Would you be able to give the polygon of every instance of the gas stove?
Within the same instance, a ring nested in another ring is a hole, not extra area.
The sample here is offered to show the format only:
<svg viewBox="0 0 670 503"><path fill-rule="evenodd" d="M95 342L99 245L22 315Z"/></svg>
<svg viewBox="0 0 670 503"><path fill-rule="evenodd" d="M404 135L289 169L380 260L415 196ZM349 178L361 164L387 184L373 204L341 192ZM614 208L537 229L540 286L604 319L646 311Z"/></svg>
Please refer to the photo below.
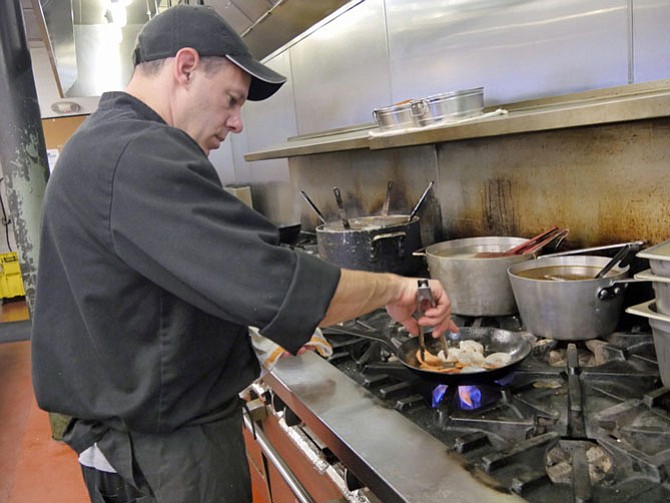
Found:
<svg viewBox="0 0 670 503"><path fill-rule="evenodd" d="M670 391L660 381L653 337L647 325L637 327L638 319L621 324L620 330L600 339L567 341L545 339L527 334L534 343L531 353L519 363L492 378L440 382L405 367L385 345L355 335L361 331L373 331L390 338L403 336L402 331L382 310L339 326L336 332L323 329L335 352L326 360L310 352L296 358L284 359L264 379L298 427L305 427L310 435L347 471L353 492L344 491L346 499L358 501L357 487L363 487L371 501L424 503L517 502L670 502ZM524 331L519 317L469 318L455 316L458 326L489 326L511 331ZM312 235L305 235L298 247L309 253L317 253Z"/></svg>
<svg viewBox="0 0 670 503"><path fill-rule="evenodd" d="M401 415L441 442L449 453L459 457L464 467L490 476L503 490L533 502L578 502L670 501L670 390L663 387L660 381L651 333L640 330L617 332L598 340L568 342L536 338L530 355L507 373L491 382L480 379L472 383L437 383L404 367L383 344L340 333L330 333L326 328L325 333L335 349L329 363ZM381 311L343 325L354 333L360 330L397 331L398 327ZM514 317L487 320L456 318L458 325L491 324L509 330L521 330L521 323Z"/></svg>

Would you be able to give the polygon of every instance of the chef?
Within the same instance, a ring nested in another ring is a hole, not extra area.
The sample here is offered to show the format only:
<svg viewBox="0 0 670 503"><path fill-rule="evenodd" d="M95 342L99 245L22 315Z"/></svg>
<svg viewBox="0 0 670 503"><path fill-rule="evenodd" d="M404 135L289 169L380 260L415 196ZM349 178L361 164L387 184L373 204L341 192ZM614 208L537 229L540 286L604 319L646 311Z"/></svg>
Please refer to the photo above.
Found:
<svg viewBox="0 0 670 503"><path fill-rule="evenodd" d="M420 325L434 327L433 335L457 329L450 318L450 302L442 286L434 280L429 284L436 304L416 321L417 280L394 275L341 269L302 252L278 246L278 230L269 220L224 191L208 156L229 134L242 132L241 108L247 100L262 101L278 91L286 79L255 60L234 30L211 7L178 5L155 16L141 29L134 52L134 71L125 91L104 93L96 110L64 146L44 196L37 284L32 337L33 379L37 401L42 408L71 418L63 438L77 452L92 502L251 502L251 487L242 433L242 404L238 394L259 375L259 365L249 337L249 326L294 355L308 342L318 327L337 323L385 307L391 317L417 335Z"/></svg>

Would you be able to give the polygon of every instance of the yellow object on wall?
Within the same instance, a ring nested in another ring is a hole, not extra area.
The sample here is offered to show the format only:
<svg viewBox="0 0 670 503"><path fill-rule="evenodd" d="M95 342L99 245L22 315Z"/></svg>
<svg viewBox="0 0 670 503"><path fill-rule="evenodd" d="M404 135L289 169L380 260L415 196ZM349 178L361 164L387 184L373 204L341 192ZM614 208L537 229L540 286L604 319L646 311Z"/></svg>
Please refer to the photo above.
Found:
<svg viewBox="0 0 670 503"><path fill-rule="evenodd" d="M8 253L0 254L0 297L5 298L11 298L19 296L25 296L25 292L18 259L16 251Z"/></svg>

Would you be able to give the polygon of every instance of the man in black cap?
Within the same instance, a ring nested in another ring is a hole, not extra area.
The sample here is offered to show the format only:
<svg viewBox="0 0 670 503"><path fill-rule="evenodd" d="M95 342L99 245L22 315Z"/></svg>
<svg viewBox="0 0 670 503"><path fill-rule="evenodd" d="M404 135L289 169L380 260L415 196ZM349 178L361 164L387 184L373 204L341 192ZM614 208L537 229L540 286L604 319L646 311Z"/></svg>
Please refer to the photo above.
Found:
<svg viewBox="0 0 670 503"><path fill-rule="evenodd" d="M417 307L417 279L340 269L305 253L278 246L278 230L272 223L224 191L207 155L223 142L228 132L242 131L241 108L245 101L269 98L286 79L255 60L228 24L209 7L175 6L152 18L140 33L134 55L135 69L125 92L103 93L98 110L85 121L62 151L45 193L32 341L33 377L37 401L43 409L72 417L64 440L77 451L92 502L250 502L251 492L243 439L240 392L259 376L259 365L248 336L248 326L260 327L260 333L295 355L318 327L340 322L385 306L391 316L417 335L420 324L433 326L435 336L448 329L458 330L450 319L450 301L439 282L430 281L436 303L419 321L411 317Z"/></svg>

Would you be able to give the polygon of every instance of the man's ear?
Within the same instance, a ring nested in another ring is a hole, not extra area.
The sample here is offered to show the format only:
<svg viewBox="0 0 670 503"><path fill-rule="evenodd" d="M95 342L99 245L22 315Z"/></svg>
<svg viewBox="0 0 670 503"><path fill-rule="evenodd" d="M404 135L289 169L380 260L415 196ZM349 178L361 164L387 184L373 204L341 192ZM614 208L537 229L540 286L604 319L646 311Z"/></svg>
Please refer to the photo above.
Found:
<svg viewBox="0 0 670 503"><path fill-rule="evenodd" d="M191 75L194 70L200 61L200 57L197 51L192 48L187 47L179 50L175 55L174 76L179 83L186 84L190 82Z"/></svg>

